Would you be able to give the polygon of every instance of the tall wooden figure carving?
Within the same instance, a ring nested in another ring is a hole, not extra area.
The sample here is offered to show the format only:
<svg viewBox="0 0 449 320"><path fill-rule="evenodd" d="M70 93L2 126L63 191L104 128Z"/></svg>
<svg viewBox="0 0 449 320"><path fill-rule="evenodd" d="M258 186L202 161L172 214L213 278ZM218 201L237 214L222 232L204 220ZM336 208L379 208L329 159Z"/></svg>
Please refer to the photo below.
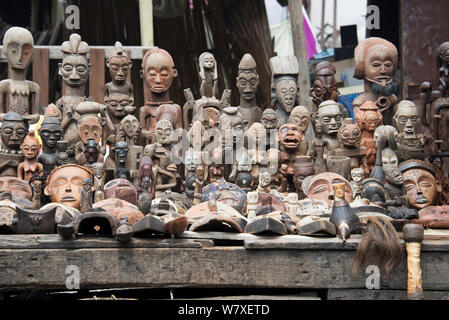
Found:
<svg viewBox="0 0 449 320"><path fill-rule="evenodd" d="M132 61L128 56L121 43L117 41L115 44L114 49L106 64L109 70L111 77L112 81L105 85L105 101L108 100L109 95L114 93L121 94L129 96L129 105L134 105L133 85L127 81L127 76L129 71L132 66Z"/></svg>

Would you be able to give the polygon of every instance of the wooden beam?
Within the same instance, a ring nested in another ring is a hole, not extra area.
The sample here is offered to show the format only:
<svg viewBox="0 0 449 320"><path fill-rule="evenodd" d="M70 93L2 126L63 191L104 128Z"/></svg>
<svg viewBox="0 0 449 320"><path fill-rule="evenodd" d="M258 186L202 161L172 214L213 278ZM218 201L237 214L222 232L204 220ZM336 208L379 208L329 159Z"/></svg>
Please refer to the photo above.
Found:
<svg viewBox="0 0 449 320"><path fill-rule="evenodd" d="M91 67L91 72L89 80L89 94L95 102L103 104L104 102L104 96L105 74L105 54L103 49L89 49L89 55Z"/></svg>
<svg viewBox="0 0 449 320"><path fill-rule="evenodd" d="M49 53L48 49L44 48L34 48L33 53L33 62L32 66L33 70L33 81L37 83L40 87L40 106L47 106L49 99Z"/></svg>
<svg viewBox="0 0 449 320"><path fill-rule="evenodd" d="M153 21L153 0L139 0L139 10L140 20L141 42L142 46L154 46Z"/></svg>
<svg viewBox="0 0 449 320"><path fill-rule="evenodd" d="M311 112L312 110L311 99L309 95L310 83L308 67L308 61L304 29L304 20L302 10L302 0L289 0L288 2L290 13L294 53L298 60L299 72L299 80L298 78L301 99L300 104L306 106Z"/></svg>

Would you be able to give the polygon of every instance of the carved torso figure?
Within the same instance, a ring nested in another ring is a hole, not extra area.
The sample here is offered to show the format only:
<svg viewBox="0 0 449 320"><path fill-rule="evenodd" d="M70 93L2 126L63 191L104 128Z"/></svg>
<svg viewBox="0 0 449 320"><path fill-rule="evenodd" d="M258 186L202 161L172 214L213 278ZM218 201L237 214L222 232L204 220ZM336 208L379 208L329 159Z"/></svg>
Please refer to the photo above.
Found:
<svg viewBox="0 0 449 320"><path fill-rule="evenodd" d="M327 140L323 139L323 126L318 119L315 119L314 124L315 134L316 138L312 142L309 150L307 154L309 156L311 156L314 162L314 166L315 174L318 174L327 171L326 163L325 159L327 158L327 154L325 152L328 146Z"/></svg>
<svg viewBox="0 0 449 320"><path fill-rule="evenodd" d="M151 194L151 200L155 198L155 180L153 170L153 163L151 157L146 156L141 158L140 162L139 175L139 182L137 188L139 193L146 192Z"/></svg>
<svg viewBox="0 0 449 320"><path fill-rule="evenodd" d="M328 151L328 155L334 155L335 149L342 147L337 137L338 131L342 124L343 120L343 116L339 107L337 103L331 100L327 100L320 104L317 114L317 118L319 122L323 125L323 138L327 140L328 145L327 147Z"/></svg>
<svg viewBox="0 0 449 320"><path fill-rule="evenodd" d="M18 113L23 116L34 115L38 116L31 122L36 122L38 118L40 103L40 88L38 84L34 82L26 80L26 75L28 67L32 60L34 43L32 34L26 29L19 27L11 27L5 34L3 40L4 52L8 62L8 69L9 79L0 81L0 113L6 113L10 111Z"/></svg>
<svg viewBox="0 0 449 320"><path fill-rule="evenodd" d="M398 101L395 92L397 87L393 80L394 72L396 71L398 62L398 53L396 47L390 42L382 38L372 37L361 42L356 48L354 53L355 63L355 69L354 76L355 78L364 80L364 93L356 98L353 102L355 116L357 121L357 113L362 104L368 101L373 101L378 107L383 114L385 124L392 124L392 114Z"/></svg>
<svg viewBox="0 0 449 320"><path fill-rule="evenodd" d="M104 200L104 192L105 176L104 163L98 162L92 164L92 170L94 174L94 202L98 202L102 200Z"/></svg>
<svg viewBox="0 0 449 320"><path fill-rule="evenodd" d="M41 137L43 143L42 152L38 157L38 161L43 164L44 174L44 179L52 171L57 163L57 155L56 151L57 141L61 140L63 134L63 130L59 121L56 117L49 117L45 116L40 128L38 132Z"/></svg>
<svg viewBox="0 0 449 320"><path fill-rule="evenodd" d="M89 212L91 210L93 203L92 178L84 178L82 181L82 186L81 197L80 204L81 202L81 207L80 209L81 213Z"/></svg>
<svg viewBox="0 0 449 320"><path fill-rule="evenodd" d="M275 56L270 59L270 66L272 73L272 106L276 111L279 124L283 124L287 123L289 115L294 107L299 104L298 91L298 76L299 72L297 60L295 56Z"/></svg>
<svg viewBox="0 0 449 320"><path fill-rule="evenodd" d="M257 88L259 83L259 77L256 68L256 63L250 54L245 54L240 62L238 69L238 73L236 81L236 84L240 94L240 100L239 111L241 114L245 124L245 129L249 128L254 122L260 122L261 120L262 110L257 106L256 97Z"/></svg>
<svg viewBox="0 0 449 320"><path fill-rule="evenodd" d="M10 176L17 177L18 174L17 169L19 165L23 160L23 153L20 147L28 133L28 122L19 114L15 112L9 112L9 113L1 115L0 121L2 121L2 126L0 131L2 146L0 153L0 176Z"/></svg>
<svg viewBox="0 0 449 320"><path fill-rule="evenodd" d="M121 178L129 180L130 180L130 170L127 168L126 163L129 147L127 143L123 141L120 141L116 143L115 147L115 151L118 164L114 174L114 179Z"/></svg>
<svg viewBox="0 0 449 320"><path fill-rule="evenodd" d="M20 163L18 167L18 178L29 182L32 177L40 172L43 168L42 164L37 161L37 159L40 149L40 145L39 140L35 137L34 132L31 132L24 140L21 145L21 149L25 158L24 162Z"/></svg>
<svg viewBox="0 0 449 320"><path fill-rule="evenodd" d="M261 123L255 122L250 127L245 134L247 138L248 144L248 151L247 151L249 163L253 167L251 168L252 184L253 189L258 185L258 181L261 168L266 166L268 163L266 152L266 142L267 138L266 133L266 129Z"/></svg>
<svg viewBox="0 0 449 320"><path fill-rule="evenodd" d="M277 144L277 128L278 124L276 112L272 109L268 108L267 109L266 108L262 114L261 121L261 122L265 128L266 132L266 150L277 147L276 142Z"/></svg>

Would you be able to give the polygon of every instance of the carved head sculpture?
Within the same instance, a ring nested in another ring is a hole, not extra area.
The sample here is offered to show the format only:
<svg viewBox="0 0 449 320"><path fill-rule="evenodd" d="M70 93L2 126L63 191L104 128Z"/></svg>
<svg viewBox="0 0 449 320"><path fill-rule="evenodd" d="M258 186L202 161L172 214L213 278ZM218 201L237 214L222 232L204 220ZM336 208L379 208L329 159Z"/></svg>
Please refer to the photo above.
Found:
<svg viewBox="0 0 449 320"><path fill-rule="evenodd" d="M0 130L1 139L2 143L2 149L8 152L12 152L17 153L20 149L21 145L28 133L29 126L27 121L19 114L15 112L9 112L0 119L2 122L2 126Z"/></svg>
<svg viewBox="0 0 449 320"><path fill-rule="evenodd" d="M99 142L102 135L102 128L101 123L99 119L96 115L86 115L81 118L79 128L79 134L81 139L84 144L87 144L88 140L93 140L98 143Z"/></svg>
<svg viewBox="0 0 449 320"><path fill-rule="evenodd" d="M118 93L110 93L109 96L105 97L105 105L106 103L108 113L113 117L119 120L126 116L129 113L127 108L125 107L129 107L131 103L131 99L129 95Z"/></svg>
<svg viewBox="0 0 449 320"><path fill-rule="evenodd" d="M189 129L188 134L188 139L190 143L194 150L198 151L202 149L206 141L204 140L205 129L201 122L202 121L197 120L193 122L192 127Z"/></svg>
<svg viewBox="0 0 449 320"><path fill-rule="evenodd" d="M310 90L310 95L314 104L317 105L327 100L332 100L337 101L339 93L337 87L337 82L335 78L336 71L335 66L331 63L327 61L323 61L318 63L315 67L315 79Z"/></svg>
<svg viewBox="0 0 449 320"><path fill-rule="evenodd" d="M351 176L352 180L356 182L360 182L363 178L364 176L364 172L362 168L355 168L351 169Z"/></svg>
<svg viewBox="0 0 449 320"><path fill-rule="evenodd" d="M141 158L139 166L140 175L141 179L143 177L149 177L151 176L153 163L151 157L147 157L147 156Z"/></svg>
<svg viewBox="0 0 449 320"><path fill-rule="evenodd" d="M55 149L58 141L60 141L64 133L59 120L55 117L45 117L38 132L42 140L44 147L50 149Z"/></svg>
<svg viewBox="0 0 449 320"><path fill-rule="evenodd" d="M243 57L239 64L238 69L238 74L236 80L236 85L242 98L247 101L254 101L256 93L259 82L259 77L256 68L257 66L255 61L251 55L247 53Z"/></svg>
<svg viewBox="0 0 449 320"><path fill-rule="evenodd" d="M31 62L33 54L34 42L31 32L24 28L20 27L11 27L5 32L3 40L4 52L8 63L8 67L12 69L21 70L26 70Z"/></svg>
<svg viewBox="0 0 449 320"><path fill-rule="evenodd" d="M383 117L376 104L371 101L367 101L360 106L360 109L356 118L357 123L359 127L362 131L365 130L374 133L375 129L382 124Z"/></svg>
<svg viewBox="0 0 449 320"><path fill-rule="evenodd" d="M295 56L275 56L270 59L270 66L272 73L272 103L273 107L277 102L286 112L290 113L294 107L294 106L299 104L298 89L298 77L299 71L297 59Z"/></svg>
<svg viewBox="0 0 449 320"><path fill-rule="evenodd" d="M62 121L63 119L61 110L54 104L49 104L46 108L45 110L44 117L54 117L58 118L59 121Z"/></svg>
<svg viewBox="0 0 449 320"><path fill-rule="evenodd" d="M308 156L296 156L295 158L295 162L293 165L293 179L295 186L296 191L301 191L302 193L302 184L304 180L305 179L309 176L313 175L315 172L313 164L312 158Z"/></svg>
<svg viewBox="0 0 449 320"><path fill-rule="evenodd" d="M115 44L114 49L111 55L107 60L106 64L109 69L110 74L113 81L120 82L125 82L127 75L129 71L132 66L132 62L129 58L121 43L117 41Z"/></svg>
<svg viewBox="0 0 449 320"><path fill-rule="evenodd" d="M233 137L234 143L238 139L243 138L244 132L244 124L240 113L237 107L227 107L223 109L223 113L220 118L219 128L222 132L225 137L231 137L227 135L229 134Z"/></svg>
<svg viewBox="0 0 449 320"><path fill-rule="evenodd" d="M213 54L209 52L203 52L199 57L199 66L201 71L203 71L205 69L213 70L216 69L216 61Z"/></svg>
<svg viewBox="0 0 449 320"><path fill-rule="evenodd" d="M397 148L397 144L395 138L398 132L396 128L390 125L380 125L375 129L374 134L374 142L375 140L377 144L379 140L384 140L386 146L391 147L389 148L395 149Z"/></svg>
<svg viewBox="0 0 449 320"><path fill-rule="evenodd" d="M85 191L89 191L92 187L93 186L92 179L90 178L84 178L82 181L82 189Z"/></svg>
<svg viewBox="0 0 449 320"><path fill-rule="evenodd" d="M352 118L345 118L343 125L342 125L338 131L338 135L337 135L339 142L343 144L346 147L354 148L360 144L362 138L362 134L360 128L354 123L353 122Z"/></svg>
<svg viewBox="0 0 449 320"><path fill-rule="evenodd" d="M259 187L264 188L270 186L271 182L271 174L267 172L261 172L259 175Z"/></svg>
<svg viewBox="0 0 449 320"><path fill-rule="evenodd" d="M86 158L86 160L89 166L94 163L98 161L99 153L97 144L95 140L91 139L89 140L88 141L86 147L84 151L84 154Z"/></svg>
<svg viewBox="0 0 449 320"><path fill-rule="evenodd" d="M387 167L388 166L394 167L398 167L398 158L396 154L392 149L388 148L384 148L382 151L382 164L383 168Z"/></svg>
<svg viewBox="0 0 449 320"><path fill-rule="evenodd" d="M264 110L261 117L261 122L264 126L266 130L275 129L277 125L277 116L275 110L271 109L272 108L268 108Z"/></svg>
<svg viewBox="0 0 449 320"><path fill-rule="evenodd" d="M118 162L123 164L126 162L127 156L129 149L129 147L127 143L123 141L120 141L115 144L115 151Z"/></svg>
<svg viewBox="0 0 449 320"><path fill-rule="evenodd" d="M382 149L382 168L386 181L392 184L398 186L403 185L404 179L398 167L398 159L394 151L389 148Z"/></svg>
<svg viewBox="0 0 449 320"><path fill-rule="evenodd" d="M404 179L404 185L409 204L413 208L418 210L430 206L437 205L440 197L440 193L443 191L441 181L437 176L436 169L427 162L419 160L408 160L401 163L399 167Z"/></svg>
<svg viewBox="0 0 449 320"><path fill-rule="evenodd" d="M0 177L0 193L11 192L12 194L25 199L32 201L32 191L30 185L25 181L15 177Z"/></svg>
<svg viewBox="0 0 449 320"><path fill-rule="evenodd" d="M344 198L345 194L346 184L345 186L345 181L337 179L334 179L332 183L332 187L334 194L334 200L341 200Z"/></svg>
<svg viewBox="0 0 449 320"><path fill-rule="evenodd" d="M437 59L437 66L439 70L442 66L445 66L447 68L449 65L449 42L443 42L439 47L437 51L438 52Z"/></svg>
<svg viewBox="0 0 449 320"><path fill-rule="evenodd" d="M343 116L340 109L338 105L334 100L328 100L323 102L319 105L318 112L318 118L319 122L323 125L323 130L324 134L332 136L336 136L340 127L341 127L343 120Z"/></svg>
<svg viewBox="0 0 449 320"><path fill-rule="evenodd" d="M293 150L297 149L304 138L304 136L302 132L298 126L294 124L288 123L283 125L282 125L279 129L277 137L280 144L283 148L289 150Z"/></svg>
<svg viewBox="0 0 449 320"><path fill-rule="evenodd" d="M193 172L197 166L201 164L202 159L201 155L201 151L197 150L193 148L189 148L185 153L184 158L184 164L186 169Z"/></svg>
<svg viewBox="0 0 449 320"><path fill-rule="evenodd" d="M125 179L121 178L116 179L112 180L105 184L104 189L105 195L105 199L116 198L129 202L134 205L137 205L137 188L129 181Z"/></svg>
<svg viewBox="0 0 449 320"><path fill-rule="evenodd" d="M309 125L310 119L310 113L308 109L304 106L296 106L291 112L288 122L293 123L300 127L301 131L305 133Z"/></svg>
<svg viewBox="0 0 449 320"><path fill-rule="evenodd" d="M26 159L31 160L36 159L39 154L40 148L41 146L39 141L35 136L34 131L33 131L28 134L28 135L23 141L23 142L20 147Z"/></svg>
<svg viewBox="0 0 449 320"><path fill-rule="evenodd" d="M102 179L104 175L105 171L104 167L104 163L98 162L96 162L92 164L92 168L91 168L93 172L95 177L99 179Z"/></svg>
<svg viewBox="0 0 449 320"><path fill-rule="evenodd" d="M120 126L126 135L127 137L137 139L139 138L140 130L140 124L136 117L132 115L128 115L120 121Z"/></svg>
<svg viewBox="0 0 449 320"><path fill-rule="evenodd" d="M90 65L88 56L89 48L88 44L82 40L79 34L74 33L70 35L69 41L65 41L61 46L61 50L63 54L63 58L62 63L59 63L59 74L62 76L64 83L70 87L84 87L87 81L90 73Z"/></svg>
<svg viewBox="0 0 449 320"><path fill-rule="evenodd" d="M313 127L314 129L315 135L317 138L321 138L324 130L323 124L318 120L320 119L316 119L311 123L313 123Z"/></svg>
<svg viewBox="0 0 449 320"><path fill-rule="evenodd" d="M309 198L326 201L330 207L331 206L335 197L334 192L332 185L335 180L343 180L345 183L345 188L344 197L349 203L352 202L353 192L352 188L349 182L341 176L335 173L330 172L326 172L313 176L315 177L311 178L303 191L306 195Z"/></svg>
<svg viewBox="0 0 449 320"><path fill-rule="evenodd" d="M170 87L172 83L174 78L177 77L177 71L175 68L173 60L170 54L166 51L162 49L157 48L148 50L144 56L142 62L142 69L144 76L145 82L148 89L155 94L161 94L166 92Z"/></svg>
<svg viewBox="0 0 449 320"><path fill-rule="evenodd" d="M254 122L245 133L247 137L248 143L248 150L256 150L263 149L265 148L267 136L265 127L260 123L256 122Z"/></svg>
<svg viewBox="0 0 449 320"><path fill-rule="evenodd" d="M355 64L355 68L354 77L358 79L365 79L373 84L373 90L376 91L375 87L378 86L381 92L376 92L386 96L390 95L395 91L391 88L389 88L392 84L393 76L398 64L398 53L396 47L390 42L384 39L375 37L371 37L359 43L354 52Z"/></svg>
<svg viewBox="0 0 449 320"><path fill-rule="evenodd" d="M85 167L74 164L69 164L63 166L57 167L51 172L46 181L44 192L45 195L49 196L52 202L60 203L79 210L80 208L81 193L83 185L83 180L87 178L92 179L92 172Z"/></svg>
<svg viewBox="0 0 449 320"><path fill-rule="evenodd" d="M407 100L403 100L398 104L396 112L393 117L394 123L399 132L404 133L404 136L409 137L415 137L415 133L416 125L420 120L417 106L411 101Z"/></svg>
<svg viewBox="0 0 449 320"><path fill-rule="evenodd" d="M157 142L163 145L170 145L171 143L173 131L173 124L168 120L162 119L157 122L156 127L155 133Z"/></svg>
<svg viewBox="0 0 449 320"><path fill-rule="evenodd" d="M92 205L93 209L97 208L101 208L107 212L112 214L118 222L124 215L127 219L127 221L132 227L136 222L144 217L143 213L140 211L136 205L124 199L122 199L107 197L107 199L100 201Z"/></svg>

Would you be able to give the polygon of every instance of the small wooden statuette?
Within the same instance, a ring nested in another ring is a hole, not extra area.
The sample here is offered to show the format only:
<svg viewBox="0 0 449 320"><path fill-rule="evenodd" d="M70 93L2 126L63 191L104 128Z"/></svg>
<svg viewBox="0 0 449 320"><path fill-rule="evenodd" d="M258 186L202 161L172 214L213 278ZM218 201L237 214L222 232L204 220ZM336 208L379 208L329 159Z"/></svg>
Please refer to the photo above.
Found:
<svg viewBox="0 0 449 320"><path fill-rule="evenodd" d="M270 59L270 66L272 74L272 98L271 105L276 111L277 117L280 124L284 124L287 123L289 116L294 107L295 106L300 104L298 90L298 76L299 72L297 58L294 56L275 56Z"/></svg>
<svg viewBox="0 0 449 320"><path fill-rule="evenodd" d="M335 66L331 62L327 61L322 61L317 64L314 71L315 79L310 90L310 94L314 107L314 111L315 113L319 106L323 101L329 100L338 101L338 97L339 93L337 87L337 82L335 78L336 70Z"/></svg>
<svg viewBox="0 0 449 320"><path fill-rule="evenodd" d="M314 162L314 166L315 174L323 173L327 171L326 163L325 159L327 158L326 150L328 146L327 140L323 139L323 126L318 119L315 119L314 124L315 135L316 137L312 142L306 156L311 156Z"/></svg>
<svg viewBox="0 0 449 320"><path fill-rule="evenodd" d="M423 300L424 298L422 283L421 261L420 257L421 249L421 244L424 238L424 229L422 225L416 224L406 224L403 229L403 237L406 243L407 257L408 280L407 285L407 292L409 300Z"/></svg>
<svg viewBox="0 0 449 320"><path fill-rule="evenodd" d="M263 111L261 119L261 122L265 128L266 132L266 147L265 149L267 150L274 147L274 144L276 140L277 131L278 123L277 116L275 110L271 109L272 108L268 108Z"/></svg>
<svg viewBox="0 0 449 320"><path fill-rule="evenodd" d="M123 141L120 141L116 143L115 147L115 151L118 164L117 168L115 172L114 177L115 179L120 178L127 179L125 180L130 180L130 170L127 168L126 163L129 148L127 143Z"/></svg>
<svg viewBox="0 0 449 320"><path fill-rule="evenodd" d="M153 163L151 157L145 156L140 159L139 176L139 180L138 184L137 189L139 193L145 192L149 193L151 197L149 200L155 199L155 180L153 172Z"/></svg>
<svg viewBox="0 0 449 320"><path fill-rule="evenodd" d="M266 149L267 137L265 127L261 123L255 122L248 129L245 134L248 144L248 162L251 167L251 175L252 179L251 188L256 188L261 170L266 167L268 163L268 159L266 155Z"/></svg>
<svg viewBox="0 0 449 320"><path fill-rule="evenodd" d="M322 124L323 128L323 138L327 140L327 147L328 155L334 155L335 149L340 148L341 146L338 140L337 135L340 128L343 122L343 115L337 102L332 100L328 100L320 103L317 113L317 120Z"/></svg>
<svg viewBox="0 0 449 320"><path fill-rule="evenodd" d="M60 140L62 141L57 141L57 166L60 166L65 165L69 163L69 157L67 153L68 142L66 141Z"/></svg>
<svg viewBox="0 0 449 320"><path fill-rule="evenodd" d="M334 191L334 200L330 220L336 227L338 236L345 242L350 237L351 233L356 233L354 232L360 231L360 222L358 217L352 210L349 204L345 198L345 181L341 180L333 180L332 187Z"/></svg>
<svg viewBox="0 0 449 320"><path fill-rule="evenodd" d="M27 69L32 61L33 54L34 42L31 32L24 28L18 27L11 27L5 32L3 40L3 50L8 62L8 71L9 79L0 81L0 113L15 112L24 116L32 115L31 123L39 121L40 105L40 88L38 84L34 82L26 80ZM7 101L7 105L4 105L4 101Z"/></svg>
<svg viewBox="0 0 449 320"><path fill-rule="evenodd" d="M42 164L37 161L37 159L40 149L40 145L39 140L35 137L34 132L30 132L28 136L26 137L21 145L21 149L25 158L24 162L20 163L18 167L18 178L29 182L31 178L39 173L43 168Z"/></svg>
<svg viewBox="0 0 449 320"><path fill-rule="evenodd" d="M361 199L362 187L362 181L364 174L364 172L362 168L354 168L352 169L351 170L351 178L352 178L350 182L353 190L353 196L354 200L359 200Z"/></svg>
<svg viewBox="0 0 449 320"><path fill-rule="evenodd" d="M47 177L57 164L57 156L56 150L57 142L60 141L64 133L60 122L57 117L49 116L45 116L43 121L38 132L42 140L43 144L41 153L38 157L38 161L43 164L44 175L44 179Z"/></svg>
<svg viewBox="0 0 449 320"><path fill-rule="evenodd" d="M104 163L100 162L96 162L92 164L92 170L94 174L94 203L104 200L104 190L105 176Z"/></svg>
<svg viewBox="0 0 449 320"><path fill-rule="evenodd" d="M199 64L200 70L199 74L201 79L200 93L202 97L216 97L217 93L218 85L218 70L216 61L212 53L205 52L200 55L199 60Z"/></svg>
<svg viewBox="0 0 449 320"><path fill-rule="evenodd" d="M91 210L93 203L93 193L92 186L93 188L92 179L90 178L86 178L82 180L82 186L81 197L80 204L81 202L81 207L80 209L81 213L89 212Z"/></svg>
<svg viewBox="0 0 449 320"><path fill-rule="evenodd" d="M114 49L112 53L108 59L106 63L110 73L112 81L106 84L105 85L105 100L109 100L109 96L112 94L117 93L125 95L129 97L129 104L130 106L134 105L133 85L127 81L127 76L132 66L132 60L128 56L121 43L117 41L115 44Z"/></svg>
<svg viewBox="0 0 449 320"><path fill-rule="evenodd" d="M305 135L309 125L310 121L310 113L308 109L304 106L296 106L291 112L288 121L290 123L296 124L301 130L304 135ZM304 139L302 148L304 148L308 151L308 143L307 139Z"/></svg>

